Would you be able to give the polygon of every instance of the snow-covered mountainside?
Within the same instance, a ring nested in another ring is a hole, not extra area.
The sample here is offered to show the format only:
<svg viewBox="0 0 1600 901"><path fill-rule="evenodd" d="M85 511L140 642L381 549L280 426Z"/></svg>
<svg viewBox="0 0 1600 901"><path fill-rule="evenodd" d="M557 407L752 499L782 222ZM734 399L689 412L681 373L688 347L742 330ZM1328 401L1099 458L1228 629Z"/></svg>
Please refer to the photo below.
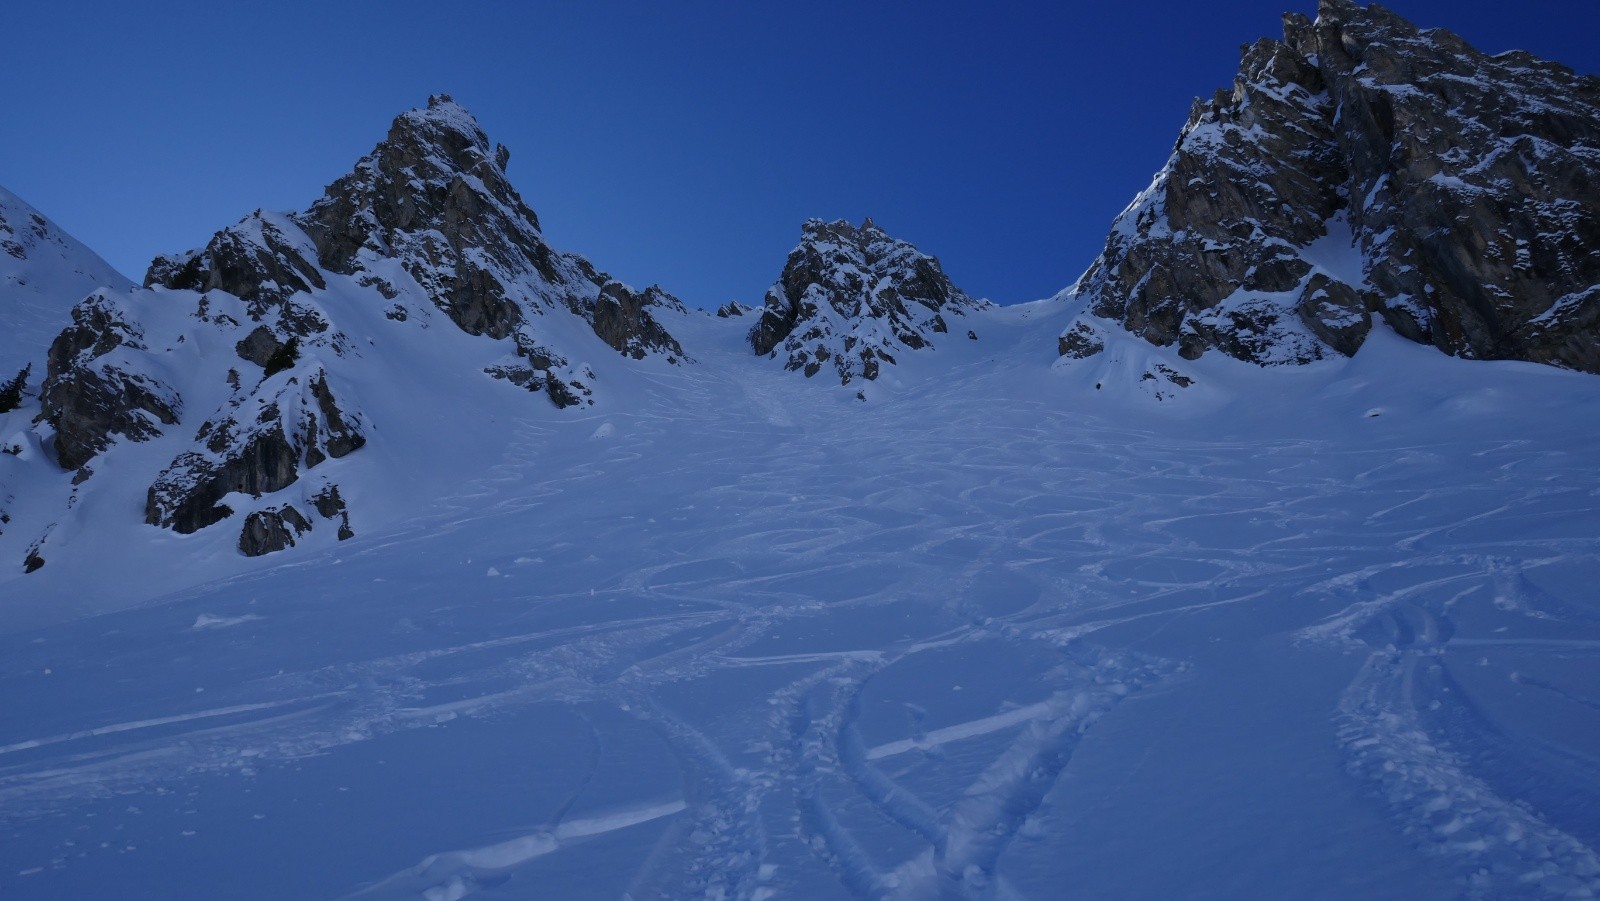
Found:
<svg viewBox="0 0 1600 901"><path fill-rule="evenodd" d="M69 311L72 305L98 287L124 291L132 283L94 253L14 194L0 187L0 321L5 325L0 330L0 410L6 409L22 395L35 393L44 375L45 353L52 338L70 322ZM28 372L18 398L9 402L2 392L27 367Z"/></svg>
<svg viewBox="0 0 1600 901"><path fill-rule="evenodd" d="M1181 404L1154 404L1039 352L1076 311L1057 302L969 313L982 338L904 356L892 372L903 387L867 404L749 353L746 317L685 316L669 325L698 364L619 363L605 401L562 411L476 377L445 384L470 415L431 421L450 441L418 448L373 405L366 448L321 464L342 487L362 455L422 453L444 476L350 489L356 539L338 543L319 520L310 544L259 559L141 524L102 544L103 569L128 573L120 554L143 561L137 577L75 584L59 561L0 583L0 895L8 899L1037 898L1333 898L1404 899L1581 897L1600 891L1600 704L1599 497L1600 378L1527 363L1462 361L1376 330L1356 357L1267 370L1214 353L1188 364L1199 381ZM367 323L377 344L353 341L367 356L429 352L392 335L444 336L465 356L481 343L438 317L430 331L387 333L380 309ZM428 500L384 524L372 504L396 493ZM190 582L163 588L167 566L185 567Z"/></svg>
<svg viewBox="0 0 1600 901"><path fill-rule="evenodd" d="M1369 333L1372 312L1400 335L1467 358L1529 360L1600 373L1600 80L1518 52L1488 57L1445 30L1421 30L1385 9L1342 0L1321 0L1318 19L1286 15L1284 41L1263 40L1247 48L1233 89L1196 104L1166 167L1115 222L1103 253L1073 290L1089 308L1060 338L1060 353L1075 359L1091 354L1109 329L1123 329L1192 359L1211 349L1263 365L1306 362L1355 352Z"/></svg>
<svg viewBox="0 0 1600 901"><path fill-rule="evenodd" d="M875 380L884 365L894 365L901 354L932 346L940 335L954 333L963 339L977 335L962 324L962 318L987 304L971 299L951 283L936 259L887 234L869 218L858 228L845 221L808 220L803 226L802 241L790 254L778 282L768 291L757 321L749 333L749 343L757 354L784 358L784 368L813 377L827 367L846 385L854 379Z"/></svg>
<svg viewBox="0 0 1600 901"><path fill-rule="evenodd" d="M38 404L24 403L0 424L9 455L0 496L0 555L33 572L57 559L85 560L107 536L103 519L125 517L137 503L143 522L187 535L225 523L238 550L252 556L284 549L317 532L348 539L359 521L360 483L376 486L412 478L451 455L448 435L424 436L473 404L535 404L526 389L561 407L592 405L603 390L601 370L648 357L674 366L688 359L656 316L686 316L683 305L657 287L639 293L610 279L582 258L550 249L535 217L505 179L506 150L492 147L469 113L444 96L397 118L386 140L303 214L257 213L218 233L204 248L153 262L142 290L114 280L73 307L39 374ZM344 464L383 431L386 447ZM49 284L71 286L68 271Z"/></svg>
<svg viewBox="0 0 1600 901"><path fill-rule="evenodd" d="M689 310L659 287L637 291L554 248L505 176L507 155L448 97L398 117L385 141L303 213L254 213L191 252L157 259L136 287L5 193L1 249L0 338L37 365L0 419L0 899L857 899L1246 898L1600 898L1600 391L1593 353L1594 208L1559 199L1591 182L1593 121L1573 121L1593 84L1516 54L1486 60L1442 32L1418 32L1384 12L1325 0L1317 24L1290 16L1288 41L1252 47L1235 94L1200 106L1168 168L1128 212L1076 292L1009 308L968 299L927 256L871 224L811 221L762 309Z"/></svg>

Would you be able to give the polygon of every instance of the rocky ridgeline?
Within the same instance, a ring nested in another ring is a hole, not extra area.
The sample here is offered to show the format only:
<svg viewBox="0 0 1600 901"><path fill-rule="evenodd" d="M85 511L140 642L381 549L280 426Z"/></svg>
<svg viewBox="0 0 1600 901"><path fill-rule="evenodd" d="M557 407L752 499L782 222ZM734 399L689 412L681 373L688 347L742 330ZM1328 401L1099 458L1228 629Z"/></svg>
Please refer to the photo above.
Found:
<svg viewBox="0 0 1600 901"><path fill-rule="evenodd" d="M749 341L756 354L783 358L785 367L811 377L828 368L846 385L855 379L876 380L884 364L894 365L898 354L931 346L935 336L949 333L955 320L987 305L970 298L948 280L937 260L886 234L868 218L859 229L844 221L826 222L815 219L804 222L802 241L789 256L778 282L767 293L758 320L749 333ZM743 309L731 304L718 313L726 317L742 315Z"/></svg>
<svg viewBox="0 0 1600 901"><path fill-rule="evenodd" d="M1115 223L1103 252L1075 288L1088 312L1063 333L1058 350L1066 357L1092 356L1102 348L1108 327L1120 328L1193 359L1212 349L1259 364L1305 363L1332 354L1351 355L1362 345L1375 313L1402 335L1466 358L1529 360L1600 373L1600 150L1600 81L1518 52L1488 57L1445 30L1422 30L1379 6L1362 8L1346 0L1321 0L1318 20L1287 14L1283 41L1263 40L1247 48L1233 89L1196 103L1167 164Z"/></svg>
<svg viewBox="0 0 1600 901"><path fill-rule="evenodd" d="M142 290L98 291L72 309L73 324L52 342L40 387L37 419L50 426L54 461L84 482L120 439L136 443L194 428L193 439L156 475L148 490L145 521L186 535L235 517L241 552L255 556L291 546L320 521L334 522L340 539L353 535L345 497L319 466L363 448L372 428L348 377L363 361L328 311L327 292L337 290L406 327L427 328L417 302L437 309L464 333L504 344L505 355L483 373L545 396L559 407L593 403L595 375L587 365L568 363L573 334L587 332L630 360L658 354L675 363L686 359L679 344L653 314L684 307L657 286L637 293L575 255L553 250L543 239L537 219L505 178L508 151L491 145L471 115L442 95L396 119L386 139L304 213L281 215L259 211L217 234L201 249L153 261ZM43 538L29 547L29 567L43 565ZM182 350L198 346L231 349L231 354ZM250 498L249 509L235 511L239 498Z"/></svg>

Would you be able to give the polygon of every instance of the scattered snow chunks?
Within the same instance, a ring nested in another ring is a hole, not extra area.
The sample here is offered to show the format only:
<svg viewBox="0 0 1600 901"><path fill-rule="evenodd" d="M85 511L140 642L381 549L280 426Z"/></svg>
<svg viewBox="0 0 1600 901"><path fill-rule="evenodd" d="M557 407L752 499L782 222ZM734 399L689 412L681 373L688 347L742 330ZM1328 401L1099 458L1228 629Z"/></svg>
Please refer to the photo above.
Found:
<svg viewBox="0 0 1600 901"><path fill-rule="evenodd" d="M160 426L176 424L182 403L177 393L150 369L142 332L121 296L98 290L72 309L73 325L61 332L50 346L46 376L40 390L41 416L54 430L57 462L65 469L80 469L120 435L139 442L160 434Z"/></svg>
<svg viewBox="0 0 1600 901"><path fill-rule="evenodd" d="M145 521L186 534L216 523L235 512L222 499L235 492L258 497L286 488L326 459L343 457L366 444L364 417L343 406L330 387L326 371L319 364L265 380L255 392L235 398L200 428L198 449L181 453L149 488ZM240 547L275 550L288 546L286 529L306 520L297 510L291 515L280 510L254 516L246 524ZM335 488L324 516L342 516L346 532L349 520Z"/></svg>
<svg viewBox="0 0 1600 901"><path fill-rule="evenodd" d="M945 316L963 316L988 305L970 298L947 279L936 258L923 254L910 244L890 237L869 218L858 228L842 220L827 223L817 218L804 223L801 243L791 253L779 280L768 292L760 317L749 333L750 345L757 355L786 355L785 367L812 377L829 365L844 385L856 378L877 379L881 364L895 364L896 354L931 346L935 336L951 330Z"/></svg>
<svg viewBox="0 0 1600 901"><path fill-rule="evenodd" d="M1415 696L1426 691L1431 650L1400 644L1374 650L1340 700L1335 722L1350 774L1367 781L1382 796L1409 839L1425 851L1452 864L1462 882L1469 887L1466 897L1594 897L1600 893L1600 856L1579 838L1552 824L1530 805L1498 792L1493 784L1480 778L1457 750L1433 737ZM1430 712L1440 708L1437 700L1428 705Z"/></svg>

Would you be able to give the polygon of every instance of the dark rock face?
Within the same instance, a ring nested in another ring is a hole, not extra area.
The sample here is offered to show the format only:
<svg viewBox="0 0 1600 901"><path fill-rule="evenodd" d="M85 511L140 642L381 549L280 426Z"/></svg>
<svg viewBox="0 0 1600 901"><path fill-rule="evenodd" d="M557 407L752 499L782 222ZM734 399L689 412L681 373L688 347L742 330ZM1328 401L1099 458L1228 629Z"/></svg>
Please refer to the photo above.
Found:
<svg viewBox="0 0 1600 901"><path fill-rule="evenodd" d="M715 315L720 318L737 318L755 310L751 307L736 301L730 301L717 309Z"/></svg>
<svg viewBox="0 0 1600 901"><path fill-rule="evenodd" d="M142 333L115 298L102 293L92 294L72 310L73 325L61 333L52 344L47 359L47 375L41 387L41 417L56 431L55 446L58 461L64 469L78 469L107 447L117 435L141 442L160 433L160 425L176 424L181 403L173 391L153 377L136 371L112 353L120 348L142 350Z"/></svg>
<svg viewBox="0 0 1600 901"><path fill-rule="evenodd" d="M283 550L296 545L298 539L315 529L314 522L291 503L276 507L271 507L251 513L245 518L238 544L241 553L250 558ZM328 484L308 500L311 506L322 519L339 522L337 538L341 541L354 537L346 507L337 485Z"/></svg>
<svg viewBox="0 0 1600 901"><path fill-rule="evenodd" d="M650 286L640 295L616 280L603 285L593 306L592 323L595 333L608 345L627 356L642 360L651 351L667 354L673 363L684 355L681 346L651 314L651 308L669 308L681 313L685 311L680 301L657 286Z"/></svg>
<svg viewBox="0 0 1600 901"><path fill-rule="evenodd" d="M285 549L294 545L298 537L311 530L311 524L295 507L287 505L281 508L257 511L246 518L241 534L238 547L245 556L255 557Z"/></svg>
<svg viewBox="0 0 1600 901"><path fill-rule="evenodd" d="M243 339L236 343L236 352L240 358L253 363L265 369L286 345L267 326L258 326Z"/></svg>
<svg viewBox="0 0 1600 901"><path fill-rule="evenodd" d="M331 520L338 519L340 523L337 535L338 540L342 541L354 537L354 533L350 525L349 516L345 501L341 495L337 485L330 484L312 498L311 502L317 511L323 518Z"/></svg>
<svg viewBox="0 0 1600 901"><path fill-rule="evenodd" d="M146 521L187 535L232 515L233 510L221 502L226 495L237 492L257 497L280 490L296 482L302 473L329 458L344 457L366 444L359 417L342 410L320 370L309 375L290 376L270 400L257 397L254 403L242 403L222 417L209 421L201 429L202 449L181 454L160 475L147 493Z"/></svg>
<svg viewBox="0 0 1600 901"><path fill-rule="evenodd" d="M801 244L790 254L779 281L768 292L759 318L747 337L757 355L786 355L785 367L813 376L829 365L845 385L855 378L876 379L883 363L894 364L896 353L928 347L934 335L950 331L945 316L958 317L983 306L956 288L945 275L937 260L886 234L868 218L859 229L843 221L828 223L816 219L805 222Z"/></svg>
<svg viewBox="0 0 1600 901"><path fill-rule="evenodd" d="M295 293L324 288L327 284L314 262L305 255L310 249L302 235L292 234L293 223L275 221L273 217L259 210L237 225L217 233L203 250L175 257L158 257L152 262L144 282L147 287L153 285L204 292L215 290L227 291L245 301L251 317L259 321L272 307L280 307Z"/></svg>
<svg viewBox="0 0 1600 901"><path fill-rule="evenodd" d="M1407 337L1462 357L1526 359L1600 373L1600 147L1600 81L1517 52L1490 58L1443 30L1423 31L1380 7L1361 8L1348 0L1322 0L1317 21L1286 15L1284 41L1264 40L1246 49L1234 87L1197 103L1166 167L1115 224L1104 251L1079 284L1092 312L1158 345L1176 344L1188 359L1213 349L1256 363L1299 363L1359 349L1372 312Z"/></svg>

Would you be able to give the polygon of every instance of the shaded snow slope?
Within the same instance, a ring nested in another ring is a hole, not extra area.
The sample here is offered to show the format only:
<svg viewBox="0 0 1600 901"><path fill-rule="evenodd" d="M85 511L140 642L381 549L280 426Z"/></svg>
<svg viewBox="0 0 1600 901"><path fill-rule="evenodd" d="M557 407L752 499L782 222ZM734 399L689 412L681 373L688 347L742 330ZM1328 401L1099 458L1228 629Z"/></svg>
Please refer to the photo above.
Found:
<svg viewBox="0 0 1600 901"><path fill-rule="evenodd" d="M1059 301L973 313L985 339L903 358L864 405L849 388L800 379L749 354L741 321L677 313L665 321L699 365L619 368L620 388L594 407L563 411L466 392L459 417L412 424L406 437L458 448L460 468L362 488L365 502L412 492L428 502L350 541L247 562L147 526L106 547L189 568L181 591L71 582L50 567L0 588L0 895L19 898L1036 897L1316 898L1574 897L1599 891L1600 703L1599 478L1590 462L1600 410L1600 380L1527 363L1467 363L1378 332L1355 357L1272 371L1219 356L1139 360L1188 367L1194 387L1163 402L1041 352L1080 310ZM385 333L375 319L374 341L421 353L422 330ZM479 343L458 331L451 352L478 353ZM375 440L367 452L399 453L405 442Z"/></svg>
<svg viewBox="0 0 1600 901"><path fill-rule="evenodd" d="M127 278L16 195L0 187L0 323L0 384L12 378L25 366L32 365L30 389L36 389L43 376L46 351L52 338L70 322L70 307L101 286L119 292L132 286Z"/></svg>

